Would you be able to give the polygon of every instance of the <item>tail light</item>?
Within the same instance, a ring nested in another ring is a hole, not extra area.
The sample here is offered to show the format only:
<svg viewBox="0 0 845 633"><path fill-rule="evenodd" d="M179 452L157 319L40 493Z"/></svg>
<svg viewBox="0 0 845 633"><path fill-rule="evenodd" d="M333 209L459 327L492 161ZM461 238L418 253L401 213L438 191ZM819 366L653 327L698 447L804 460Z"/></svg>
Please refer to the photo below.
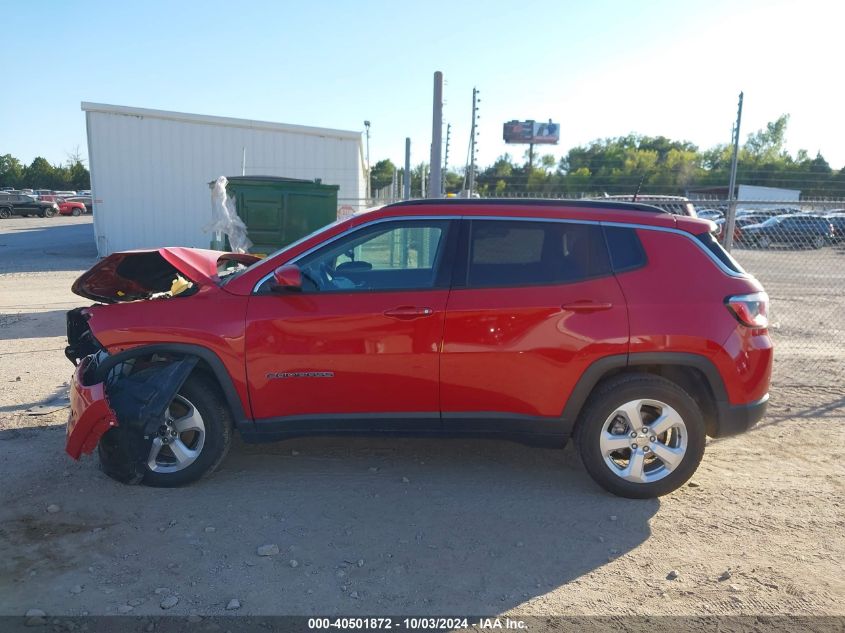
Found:
<svg viewBox="0 0 845 633"><path fill-rule="evenodd" d="M768 318L769 298L766 292L759 292L750 294L730 296L726 300L726 306L741 324L748 327L757 328L766 328L768 325Z"/></svg>

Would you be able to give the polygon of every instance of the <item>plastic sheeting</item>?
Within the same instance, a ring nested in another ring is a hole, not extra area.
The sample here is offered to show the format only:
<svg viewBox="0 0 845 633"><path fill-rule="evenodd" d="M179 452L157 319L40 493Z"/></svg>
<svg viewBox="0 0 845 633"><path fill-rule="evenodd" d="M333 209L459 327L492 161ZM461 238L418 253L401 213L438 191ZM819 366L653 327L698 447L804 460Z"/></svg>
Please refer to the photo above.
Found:
<svg viewBox="0 0 845 633"><path fill-rule="evenodd" d="M216 180L211 192L212 212L212 223L203 228L204 232L214 232L212 247L219 250L224 250L223 235L228 236L229 246L232 252L246 253L253 244L247 236L247 227L237 214L234 199L227 194L226 188L228 181L226 177L222 176Z"/></svg>

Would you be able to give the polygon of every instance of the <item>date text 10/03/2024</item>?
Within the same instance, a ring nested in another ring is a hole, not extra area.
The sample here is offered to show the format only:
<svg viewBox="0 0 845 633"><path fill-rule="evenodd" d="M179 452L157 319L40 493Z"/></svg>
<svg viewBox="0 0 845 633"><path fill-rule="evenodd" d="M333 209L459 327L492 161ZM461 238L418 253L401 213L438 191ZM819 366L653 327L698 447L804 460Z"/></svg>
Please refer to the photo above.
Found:
<svg viewBox="0 0 845 633"><path fill-rule="evenodd" d="M472 618L416 617L404 618L378 617L355 617L351 618L308 618L308 628L313 630L330 629L363 630L371 629L390 630L454 630L465 629L488 630L524 630L528 627L524 621L507 617Z"/></svg>

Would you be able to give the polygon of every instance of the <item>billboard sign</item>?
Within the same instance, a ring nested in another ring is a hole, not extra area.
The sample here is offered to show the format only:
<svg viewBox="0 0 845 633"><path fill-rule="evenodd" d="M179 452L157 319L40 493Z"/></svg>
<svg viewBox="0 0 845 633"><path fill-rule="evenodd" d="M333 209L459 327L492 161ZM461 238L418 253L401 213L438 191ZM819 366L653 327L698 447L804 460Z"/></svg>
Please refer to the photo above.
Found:
<svg viewBox="0 0 845 633"><path fill-rule="evenodd" d="M519 121L514 120L504 124L503 129L503 138L506 143L525 144L554 144L558 143L560 134L560 125L549 120L548 122L538 122L533 120Z"/></svg>

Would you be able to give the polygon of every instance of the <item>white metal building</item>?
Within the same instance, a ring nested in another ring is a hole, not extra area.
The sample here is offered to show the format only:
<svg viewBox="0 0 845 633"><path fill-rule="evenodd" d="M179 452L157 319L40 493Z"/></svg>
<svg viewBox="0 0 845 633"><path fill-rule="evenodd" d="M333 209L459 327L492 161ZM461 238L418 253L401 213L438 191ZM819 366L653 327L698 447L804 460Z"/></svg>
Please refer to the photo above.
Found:
<svg viewBox="0 0 845 633"><path fill-rule="evenodd" d="M220 176L241 176L244 165L246 175L263 175L307 179L321 179L323 183L339 185L338 207L363 208L366 194L366 173L361 136L359 132L82 102L81 107L86 114L89 164L94 205L94 229L99 256L105 256L115 251L169 245L208 247L212 236L202 230L211 222L210 183Z"/></svg>

